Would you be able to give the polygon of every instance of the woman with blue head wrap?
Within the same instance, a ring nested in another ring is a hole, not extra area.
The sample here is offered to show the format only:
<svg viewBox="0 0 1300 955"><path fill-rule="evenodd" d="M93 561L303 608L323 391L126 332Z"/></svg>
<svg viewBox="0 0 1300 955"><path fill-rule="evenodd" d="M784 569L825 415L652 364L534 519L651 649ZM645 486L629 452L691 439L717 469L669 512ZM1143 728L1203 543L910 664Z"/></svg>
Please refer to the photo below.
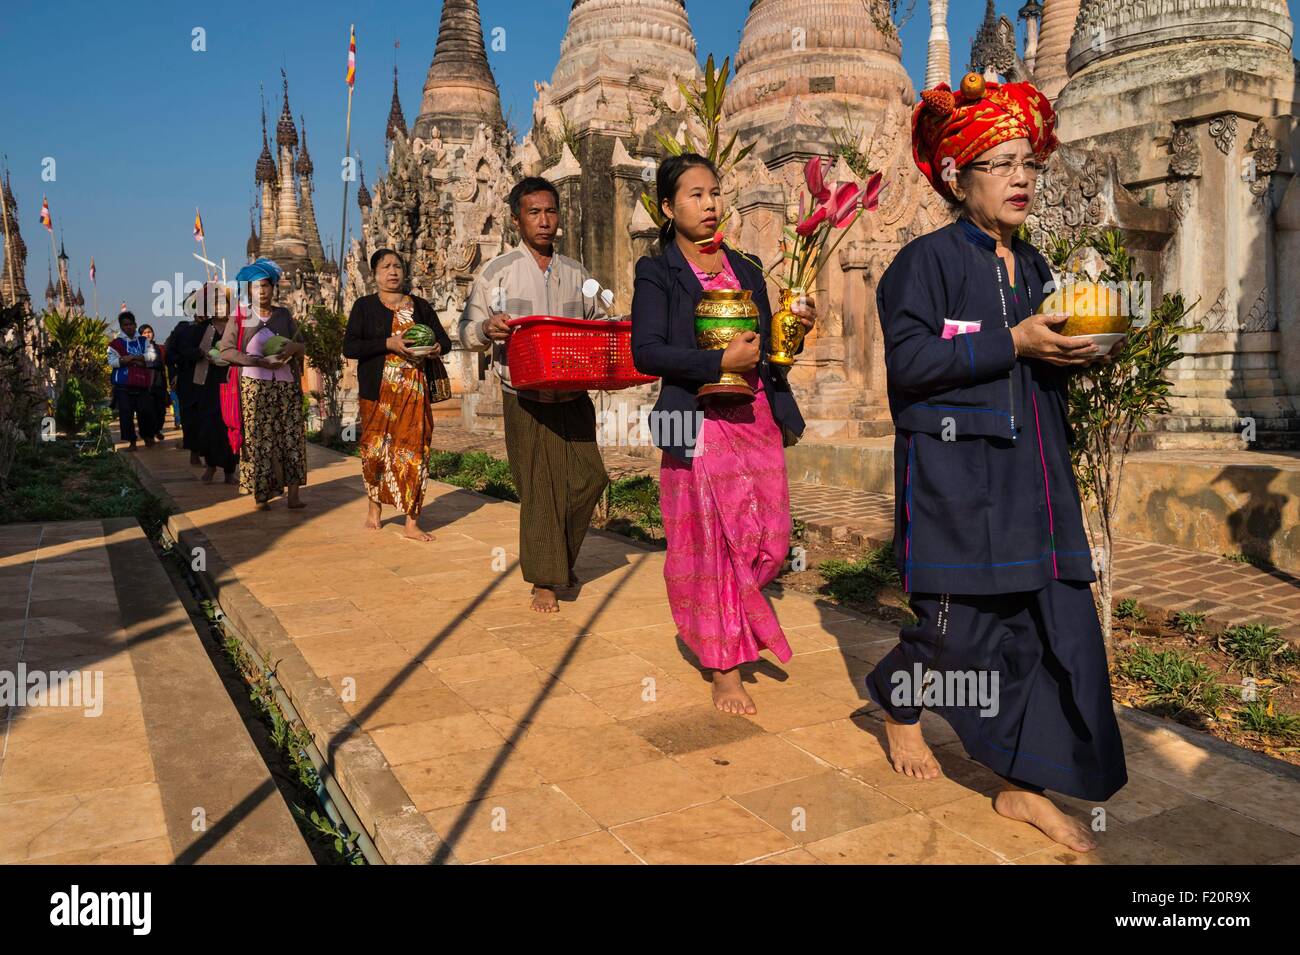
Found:
<svg viewBox="0 0 1300 955"><path fill-rule="evenodd" d="M273 260L260 258L240 269L236 276L242 298L246 285L249 308L240 310L234 321L228 322L221 338L221 357L233 367L231 373L239 376L239 398L243 434L239 465L241 488L252 495L260 508L269 509L271 499L287 491L288 508L296 509L305 506L299 497L299 487L306 483L306 453L305 424L302 413L301 360L306 347L298 340L297 326L287 308L274 305L275 290L284 272ZM267 344L280 337L291 340L273 354L267 354Z"/></svg>

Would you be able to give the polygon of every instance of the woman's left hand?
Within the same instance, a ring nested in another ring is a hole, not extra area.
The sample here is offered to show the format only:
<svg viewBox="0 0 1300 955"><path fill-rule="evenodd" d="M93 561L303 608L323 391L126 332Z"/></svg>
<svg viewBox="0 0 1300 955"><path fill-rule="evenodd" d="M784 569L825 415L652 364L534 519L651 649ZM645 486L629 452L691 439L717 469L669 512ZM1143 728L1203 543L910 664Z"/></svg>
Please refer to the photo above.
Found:
<svg viewBox="0 0 1300 955"><path fill-rule="evenodd" d="M792 303L791 311L798 316L806 331L810 331L814 327L817 314L816 306L814 300L810 295L796 300Z"/></svg>

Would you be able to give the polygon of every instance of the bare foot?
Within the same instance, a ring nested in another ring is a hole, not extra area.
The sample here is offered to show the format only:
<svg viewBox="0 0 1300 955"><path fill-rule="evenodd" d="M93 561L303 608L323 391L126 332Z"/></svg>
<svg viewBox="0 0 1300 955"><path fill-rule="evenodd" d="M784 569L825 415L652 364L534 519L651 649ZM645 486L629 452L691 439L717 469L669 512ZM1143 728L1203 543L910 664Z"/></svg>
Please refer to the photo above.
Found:
<svg viewBox="0 0 1300 955"><path fill-rule="evenodd" d="M208 484L212 483L215 475L216 467L209 466L204 471L200 478L201 482Z"/></svg>
<svg viewBox="0 0 1300 955"><path fill-rule="evenodd" d="M290 509L301 509L306 507L306 503L295 496L291 496L288 498L287 507Z"/></svg>
<svg viewBox="0 0 1300 955"><path fill-rule="evenodd" d="M377 530L381 529L381 523L382 505L370 501L368 504L368 510L366 520L364 525L366 529Z"/></svg>
<svg viewBox="0 0 1300 955"><path fill-rule="evenodd" d="M915 778L924 779L932 779L942 777L942 772L932 752L924 740L919 722L915 724L901 724L885 714L886 732L890 759L896 772Z"/></svg>
<svg viewBox="0 0 1300 955"><path fill-rule="evenodd" d="M423 531L419 528L416 519L408 514L405 524L404 537L411 540L422 542L427 542L435 540L434 536Z"/></svg>
<svg viewBox="0 0 1300 955"><path fill-rule="evenodd" d="M1066 815L1045 796L1016 787L1008 787L994 795L994 809L1005 817L1028 823L1039 829L1051 839L1078 852L1089 852L1096 848L1097 844L1084 824Z"/></svg>
<svg viewBox="0 0 1300 955"><path fill-rule="evenodd" d="M734 668L726 671L713 671L713 686L712 693L714 705L719 711L734 715L756 714L756 706L743 686L739 669Z"/></svg>
<svg viewBox="0 0 1300 955"><path fill-rule="evenodd" d="M559 610L555 589L548 587L536 586L532 587L532 597L531 608L535 611L541 613L553 613Z"/></svg>

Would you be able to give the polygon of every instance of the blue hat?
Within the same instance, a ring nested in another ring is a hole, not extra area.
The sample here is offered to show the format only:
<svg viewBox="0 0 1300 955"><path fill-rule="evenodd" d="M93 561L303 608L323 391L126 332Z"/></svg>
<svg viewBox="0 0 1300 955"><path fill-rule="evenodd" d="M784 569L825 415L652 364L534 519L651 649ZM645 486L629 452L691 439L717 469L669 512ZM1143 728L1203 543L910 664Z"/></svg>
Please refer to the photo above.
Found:
<svg viewBox="0 0 1300 955"><path fill-rule="evenodd" d="M244 266L236 275L236 281L251 283L265 279L270 281L272 285L277 285L284 271L272 260L265 258L258 258L254 262Z"/></svg>

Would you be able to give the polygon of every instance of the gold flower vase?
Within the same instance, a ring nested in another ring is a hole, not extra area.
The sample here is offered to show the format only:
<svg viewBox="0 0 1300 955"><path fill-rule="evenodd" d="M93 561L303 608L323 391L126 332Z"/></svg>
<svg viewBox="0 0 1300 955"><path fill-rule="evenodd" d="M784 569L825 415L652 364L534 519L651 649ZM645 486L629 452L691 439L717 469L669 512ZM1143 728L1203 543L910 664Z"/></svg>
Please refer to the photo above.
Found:
<svg viewBox="0 0 1300 955"><path fill-rule="evenodd" d="M705 292L695 311L695 322L697 346L704 349L725 349L736 335L746 331L757 331L759 312L749 290L713 290ZM698 389L698 397L737 401L752 400L755 393L742 374L723 372L718 382L704 385Z"/></svg>
<svg viewBox="0 0 1300 955"><path fill-rule="evenodd" d="M794 364L797 351L800 347L807 332L799 316L792 312L792 304L806 296L806 290L798 288L790 288L781 290L780 308L772 318L768 360L774 365L789 366Z"/></svg>

